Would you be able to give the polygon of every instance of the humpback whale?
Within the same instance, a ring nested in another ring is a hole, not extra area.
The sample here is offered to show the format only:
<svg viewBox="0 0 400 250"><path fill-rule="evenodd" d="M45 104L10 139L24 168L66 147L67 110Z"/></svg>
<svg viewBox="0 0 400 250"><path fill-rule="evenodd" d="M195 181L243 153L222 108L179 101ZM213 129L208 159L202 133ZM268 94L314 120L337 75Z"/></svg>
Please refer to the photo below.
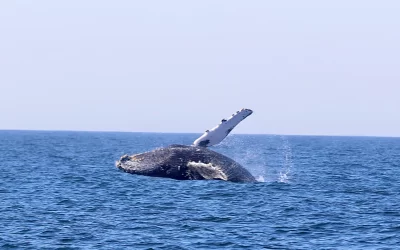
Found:
<svg viewBox="0 0 400 250"><path fill-rule="evenodd" d="M171 178L179 180L220 180L236 182L256 182L255 178L245 168L235 161L224 155L207 148L221 142L233 129L238 124L254 112L249 109L243 109L233 114L229 119L223 119L220 124L204 133L204 134L194 141L193 145L182 145L176 144L146 152L133 155L124 155L116 163L117 168L125 172L133 174L150 176Z"/></svg>

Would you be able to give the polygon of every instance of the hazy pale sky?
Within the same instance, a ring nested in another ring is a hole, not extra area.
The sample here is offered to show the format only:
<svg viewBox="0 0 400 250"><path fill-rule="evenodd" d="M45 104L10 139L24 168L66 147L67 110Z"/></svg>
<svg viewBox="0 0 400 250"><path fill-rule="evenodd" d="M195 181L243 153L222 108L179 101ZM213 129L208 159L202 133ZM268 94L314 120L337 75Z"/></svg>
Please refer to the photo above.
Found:
<svg viewBox="0 0 400 250"><path fill-rule="evenodd" d="M203 132L243 107L253 109L255 113L234 129L235 133L354 135L400 136L400 1L337 0L333 1L308 0L276 1L211 0L185 1L132 1L67 0L0 1L0 129L71 130L168 132Z"/></svg>

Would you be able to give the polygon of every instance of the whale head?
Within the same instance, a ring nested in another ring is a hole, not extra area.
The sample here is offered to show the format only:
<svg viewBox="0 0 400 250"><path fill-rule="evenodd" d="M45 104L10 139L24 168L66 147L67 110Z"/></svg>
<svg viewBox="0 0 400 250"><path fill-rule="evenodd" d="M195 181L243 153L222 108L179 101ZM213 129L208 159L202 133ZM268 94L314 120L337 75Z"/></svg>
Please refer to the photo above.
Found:
<svg viewBox="0 0 400 250"><path fill-rule="evenodd" d="M165 148L161 148L152 151L139 154L131 155L132 156L126 155L122 156L119 161L116 162L116 167L126 172L133 174L152 176L159 177L173 176L177 179L185 179L182 172L181 165L184 166L184 164L179 157L174 156L174 152Z"/></svg>

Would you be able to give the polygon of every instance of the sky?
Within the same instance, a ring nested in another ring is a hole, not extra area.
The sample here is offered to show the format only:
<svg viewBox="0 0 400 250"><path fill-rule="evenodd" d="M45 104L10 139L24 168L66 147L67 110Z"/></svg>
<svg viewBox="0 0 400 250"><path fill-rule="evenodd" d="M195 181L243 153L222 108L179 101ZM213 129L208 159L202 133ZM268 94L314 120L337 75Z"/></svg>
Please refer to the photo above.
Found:
<svg viewBox="0 0 400 250"><path fill-rule="evenodd" d="M26 1L0 1L0 129L162 132L202 133L241 108L251 108L255 113L237 126L233 133L266 134L400 136L400 1L339 0L333 1L307 0L300 1L226 0L179 1L81 0L58 1L48 0Z"/></svg>

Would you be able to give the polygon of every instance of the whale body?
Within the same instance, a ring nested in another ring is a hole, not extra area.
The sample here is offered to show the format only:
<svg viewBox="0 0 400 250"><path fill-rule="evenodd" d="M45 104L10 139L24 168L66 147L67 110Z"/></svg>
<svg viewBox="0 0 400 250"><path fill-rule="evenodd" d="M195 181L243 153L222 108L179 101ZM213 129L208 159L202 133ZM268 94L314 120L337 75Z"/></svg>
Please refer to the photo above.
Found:
<svg viewBox="0 0 400 250"><path fill-rule="evenodd" d="M180 180L220 180L236 182L256 182L255 178L243 167L238 163L228 157L204 147L180 145L176 144L163 148L159 148L151 151L130 156L126 155L122 156L119 161L116 162L116 166L120 169L128 173L149 176L170 178Z"/></svg>

